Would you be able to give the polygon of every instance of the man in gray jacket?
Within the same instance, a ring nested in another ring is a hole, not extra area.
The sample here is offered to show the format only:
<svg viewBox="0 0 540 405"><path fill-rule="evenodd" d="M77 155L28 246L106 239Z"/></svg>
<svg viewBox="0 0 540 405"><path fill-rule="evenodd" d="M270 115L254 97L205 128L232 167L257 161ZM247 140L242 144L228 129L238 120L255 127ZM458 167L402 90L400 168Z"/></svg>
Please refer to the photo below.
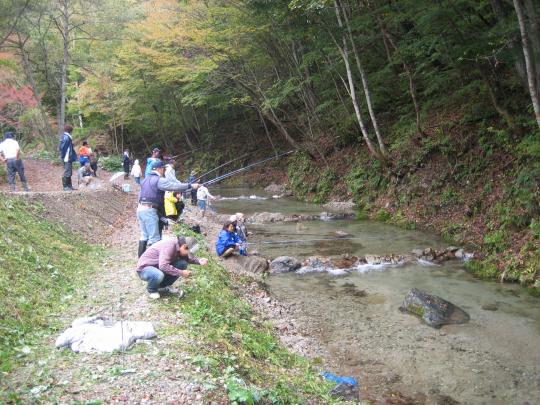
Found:
<svg viewBox="0 0 540 405"><path fill-rule="evenodd" d="M159 213L164 203L164 195L165 191L176 191L183 192L191 188L196 190L200 185L196 183L182 183L171 178L164 177L165 165L160 161L155 163L150 175L146 177L142 183L139 198L139 204L137 210L137 216L141 233L139 244L138 253L139 257L143 254L147 247L159 241L161 238L159 230Z"/></svg>

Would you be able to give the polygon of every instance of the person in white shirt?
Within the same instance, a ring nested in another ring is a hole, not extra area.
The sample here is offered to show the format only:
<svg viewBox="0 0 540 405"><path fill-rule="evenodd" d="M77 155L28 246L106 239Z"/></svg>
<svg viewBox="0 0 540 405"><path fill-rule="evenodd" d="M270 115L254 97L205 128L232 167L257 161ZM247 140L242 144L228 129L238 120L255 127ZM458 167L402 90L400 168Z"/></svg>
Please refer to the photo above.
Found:
<svg viewBox="0 0 540 405"><path fill-rule="evenodd" d="M131 170L131 174L134 178L135 181L139 186L141 183L142 169L141 169L138 158L136 159Z"/></svg>
<svg viewBox="0 0 540 405"><path fill-rule="evenodd" d="M197 190L197 203L204 216L207 206L207 200L209 199L213 199L217 198L210 194L210 193L206 187L202 185L201 184Z"/></svg>
<svg viewBox="0 0 540 405"><path fill-rule="evenodd" d="M0 145L0 161L7 163L8 181L11 191L16 191L15 175L18 173L24 191L29 191L26 178L24 172L24 166L20 157L20 148L18 142L15 140L12 132L6 132L4 136L4 141Z"/></svg>

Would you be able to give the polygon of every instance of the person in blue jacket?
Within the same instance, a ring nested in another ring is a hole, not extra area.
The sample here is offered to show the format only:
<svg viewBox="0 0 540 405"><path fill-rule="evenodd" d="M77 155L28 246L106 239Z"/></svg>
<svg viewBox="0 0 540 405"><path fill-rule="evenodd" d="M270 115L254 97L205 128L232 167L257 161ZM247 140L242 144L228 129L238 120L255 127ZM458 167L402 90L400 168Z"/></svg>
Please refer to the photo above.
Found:
<svg viewBox="0 0 540 405"><path fill-rule="evenodd" d="M77 155L74 148L73 144L72 135L73 127L70 125L64 125L64 132L60 140L59 148L60 156L64 166L64 173L62 178L63 190L68 191L73 190L71 175L72 177L72 168L73 162L77 161Z"/></svg>
<svg viewBox="0 0 540 405"><path fill-rule="evenodd" d="M218 238L216 242L216 252L218 256L223 257L227 257L233 254L235 250L240 250L242 246L242 241L236 233L234 223L228 221L223 227L219 234Z"/></svg>
<svg viewBox="0 0 540 405"><path fill-rule="evenodd" d="M152 171L154 167L154 164L162 160L160 158L161 150L158 148L154 148L152 151L152 156L147 158L146 166L144 176L145 178L149 176Z"/></svg>

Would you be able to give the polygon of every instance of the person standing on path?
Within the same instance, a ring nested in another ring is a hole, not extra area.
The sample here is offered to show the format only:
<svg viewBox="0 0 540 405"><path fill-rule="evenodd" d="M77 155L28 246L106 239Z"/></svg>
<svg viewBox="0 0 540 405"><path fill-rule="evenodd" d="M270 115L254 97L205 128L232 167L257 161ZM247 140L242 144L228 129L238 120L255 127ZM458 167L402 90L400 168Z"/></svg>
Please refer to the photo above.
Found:
<svg viewBox="0 0 540 405"><path fill-rule="evenodd" d="M191 184L169 179L164 177L165 165L160 161L154 164L154 170L144 180L141 185L137 215L141 233L138 250L139 257L144 253L147 247L161 240L159 222L159 214L163 209L165 191L177 191L182 192L190 189L190 187L196 190L200 185L196 183Z"/></svg>
<svg viewBox="0 0 540 405"><path fill-rule="evenodd" d="M159 148L153 148L151 157L147 158L146 166L144 176L145 178L149 176L153 169L154 164L160 161L160 157L161 151Z"/></svg>
<svg viewBox="0 0 540 405"><path fill-rule="evenodd" d="M24 166L20 157L20 148L18 142L15 140L12 132L5 132L4 139L0 144L0 160L7 164L8 182L11 191L16 191L15 175L18 173L24 191L29 191L26 178L24 172Z"/></svg>
<svg viewBox="0 0 540 405"><path fill-rule="evenodd" d="M188 264L196 264L204 266L209 262L206 258L197 258L190 255L188 244L184 237L178 237L160 241L149 247L139 259L137 265L137 273L140 279L147 282L147 290L151 299L156 299L160 298L160 292L176 293L182 298L183 292L170 286L180 277L188 278L191 274L191 271L187 270Z"/></svg>
<svg viewBox="0 0 540 405"><path fill-rule="evenodd" d="M69 124L64 126L64 132L62 137L60 141L59 147L60 157L63 163L64 167L64 171L62 179L63 189L65 191L69 191L74 190L72 184L72 168L73 162L77 161L77 155L74 149L73 143L72 136L73 127Z"/></svg>
<svg viewBox="0 0 540 405"><path fill-rule="evenodd" d="M141 168L138 159L135 159L133 166L131 170L131 174L134 178L135 183L139 185L141 184L142 169Z"/></svg>
<svg viewBox="0 0 540 405"><path fill-rule="evenodd" d="M124 175L124 179L129 179L130 170L131 162L129 155L129 151L126 149L123 154L123 161L122 159L123 165Z"/></svg>

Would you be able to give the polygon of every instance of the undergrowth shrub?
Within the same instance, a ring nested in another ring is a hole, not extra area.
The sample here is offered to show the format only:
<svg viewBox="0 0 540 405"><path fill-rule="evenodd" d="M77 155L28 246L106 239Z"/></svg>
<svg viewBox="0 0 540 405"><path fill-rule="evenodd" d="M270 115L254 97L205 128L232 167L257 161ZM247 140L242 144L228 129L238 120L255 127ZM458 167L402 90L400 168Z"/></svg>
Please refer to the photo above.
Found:
<svg viewBox="0 0 540 405"><path fill-rule="evenodd" d="M120 156L106 156L104 157L100 157L99 161L99 165L104 169L108 171L113 172L121 171L123 170L122 159Z"/></svg>

